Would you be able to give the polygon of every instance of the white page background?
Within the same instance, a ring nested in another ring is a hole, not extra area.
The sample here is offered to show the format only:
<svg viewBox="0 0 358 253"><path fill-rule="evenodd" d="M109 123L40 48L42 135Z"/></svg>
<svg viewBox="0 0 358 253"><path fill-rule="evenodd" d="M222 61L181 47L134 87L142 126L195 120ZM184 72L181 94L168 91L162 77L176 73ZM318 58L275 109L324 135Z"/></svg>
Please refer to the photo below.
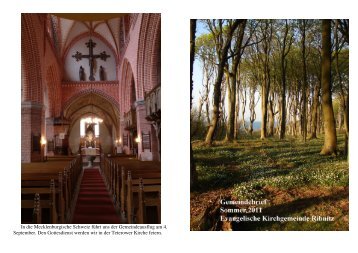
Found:
<svg viewBox="0 0 358 253"><path fill-rule="evenodd" d="M250 1L231 1L193 0L189 1L151 0L113 0L91 1L76 0L14 1L2 1L1 28L1 82L2 89L1 96L1 146L1 212L0 221L1 237L1 252L107 252L329 252L352 252L351 248L356 244L357 239L357 157L354 143L357 139L355 111L357 107L357 100L355 96L357 89L357 52L355 48L357 44L357 21L354 15L355 1L266 1L262 0ZM351 109L350 126L350 232L191 232L189 228L190 218L189 161L189 101L190 97L189 74L189 18L350 18L350 77ZM162 13L161 21L162 75L162 222L169 228L160 236L143 237L99 236L86 237L24 236L19 237L12 234L12 230L19 230L20 210L20 193L21 108L20 104L21 62L21 12L42 12L46 13L59 12L127 12L131 13L152 12Z"/></svg>

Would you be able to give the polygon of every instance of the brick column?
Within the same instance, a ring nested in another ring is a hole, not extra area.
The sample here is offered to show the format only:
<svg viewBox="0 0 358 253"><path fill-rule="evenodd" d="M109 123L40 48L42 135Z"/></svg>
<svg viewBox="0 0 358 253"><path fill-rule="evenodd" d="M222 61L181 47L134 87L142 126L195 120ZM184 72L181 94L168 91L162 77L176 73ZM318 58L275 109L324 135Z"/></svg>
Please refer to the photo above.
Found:
<svg viewBox="0 0 358 253"><path fill-rule="evenodd" d="M124 142L123 135L128 135L128 131L125 130L125 123L124 117L123 113L120 119L120 128L118 140L119 138L121 141L121 142L117 144L121 147L123 153L128 154L130 154L130 150L128 146L124 146Z"/></svg>
<svg viewBox="0 0 358 253"><path fill-rule="evenodd" d="M46 132L47 146L49 141L54 141L54 118L46 118ZM48 156L53 156L54 154L54 152L53 151L47 152L47 150L45 150L45 155Z"/></svg>
<svg viewBox="0 0 358 253"><path fill-rule="evenodd" d="M139 100L135 102L136 107L137 121L137 127L138 135L140 136L141 140L138 144L138 158L143 161L152 161L153 159L153 154L149 149L145 149L143 152L142 145L142 132L146 133L150 132L152 136L153 134L151 131L151 123L149 122L145 119L146 115L146 110L144 100Z"/></svg>
<svg viewBox="0 0 358 253"><path fill-rule="evenodd" d="M160 154L161 152L160 147L160 140L158 137L158 130L160 133L160 124L159 126L152 124L151 127L152 132L151 130L152 135L151 136L152 144L153 160L158 161L162 160L161 159Z"/></svg>
<svg viewBox="0 0 358 253"><path fill-rule="evenodd" d="M41 144L40 151L33 152L32 136L34 135L43 136L44 132L44 113L45 113L43 105L35 102L26 101L22 102L21 109L21 162L37 162L42 160L44 153L44 149Z"/></svg>

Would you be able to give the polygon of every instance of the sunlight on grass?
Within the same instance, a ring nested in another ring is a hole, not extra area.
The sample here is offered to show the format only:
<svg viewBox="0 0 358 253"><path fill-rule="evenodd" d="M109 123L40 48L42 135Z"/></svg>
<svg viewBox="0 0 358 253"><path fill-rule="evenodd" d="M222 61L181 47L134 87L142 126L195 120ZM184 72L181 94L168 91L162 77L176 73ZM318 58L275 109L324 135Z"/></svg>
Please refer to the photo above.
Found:
<svg viewBox="0 0 358 253"><path fill-rule="evenodd" d="M272 138L262 141L257 138L247 138L228 144L217 142L212 147L208 147L201 142L197 141L193 144L194 158L196 163L198 175L198 184L191 192L199 195L209 191L214 196L215 191L228 190L232 199L271 199L273 204L270 208L276 212L280 211L279 206L286 205L290 206L284 211L292 215L305 215L318 212L324 215L332 214L340 218L334 223L324 222L312 224L301 223L279 224L269 223L262 227L256 227L251 229L259 230L348 230L348 209L342 213L342 205L348 205L348 199L347 190L342 191L343 200L330 199L330 192L338 189L348 189L349 179L348 161L341 151L337 156L321 156L319 153L324 141L321 138L305 142L294 139L280 140ZM306 199L311 204L301 210L297 210L297 203ZM338 135L338 149L343 150L343 135ZM325 195L327 199L322 202L321 196ZM307 188L316 190L303 190ZM326 189L330 189L328 193Z"/></svg>

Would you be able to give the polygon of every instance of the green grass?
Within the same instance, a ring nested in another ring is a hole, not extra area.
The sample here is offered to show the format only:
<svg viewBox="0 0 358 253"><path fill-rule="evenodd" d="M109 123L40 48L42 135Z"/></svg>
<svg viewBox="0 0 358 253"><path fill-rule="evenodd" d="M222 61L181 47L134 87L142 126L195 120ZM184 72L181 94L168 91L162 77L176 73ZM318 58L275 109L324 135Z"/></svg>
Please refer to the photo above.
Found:
<svg viewBox="0 0 358 253"><path fill-rule="evenodd" d="M263 141L259 140L258 136L244 138L234 143L214 143L213 147L208 147L201 142L193 142L194 157L198 174L198 185L192 189L192 194L198 195L224 189L229 191L232 199L270 199L279 206L306 198L310 206L297 212L297 206L293 205L285 212L291 215L302 215L306 213L311 213L310 208L321 207L322 210L329 209L327 205L336 206L331 203L326 189L335 190L348 186L349 179L348 174L348 163L345 155L339 151L337 156L323 156L319 154L323 144L323 137L305 142L298 139L289 138L285 140L279 140L273 137ZM348 215L340 214L347 222L338 221L334 223L330 222L310 223L305 224L293 223L284 224L266 223L264 227L254 227L255 230L330 230L344 230L348 228ZM343 135L338 135L338 149L342 151L344 146ZM273 192L279 190L284 199L278 201L273 196ZM305 195L299 194L308 188L316 190ZM321 198L324 194L328 198L326 202L320 203ZM339 216L339 205L334 212ZM290 201L286 201L287 196L291 196ZM345 199L348 205L348 194ZM273 209L276 213L280 209ZM323 195L318 197L314 194Z"/></svg>

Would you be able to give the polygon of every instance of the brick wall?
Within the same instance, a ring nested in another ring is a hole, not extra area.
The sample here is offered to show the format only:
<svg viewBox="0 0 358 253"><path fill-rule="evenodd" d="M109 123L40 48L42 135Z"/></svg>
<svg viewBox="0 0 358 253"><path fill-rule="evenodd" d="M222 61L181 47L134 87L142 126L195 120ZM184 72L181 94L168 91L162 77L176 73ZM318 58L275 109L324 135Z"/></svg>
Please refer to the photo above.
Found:
<svg viewBox="0 0 358 253"><path fill-rule="evenodd" d="M145 119L146 115L143 102L145 92L148 92L160 83L158 67L160 53L161 30L160 26L161 14L137 14L135 21L132 25L128 35L130 39L125 50L121 56L123 60L120 64L119 72L120 74L120 102L121 116L128 111L133 103L130 98L132 81L134 80L136 95L137 130L138 134L150 132L152 137L152 151L157 153L153 156L152 152L145 151L143 154L140 142L138 147L139 155L144 160L159 159L159 146L154 129L149 122ZM120 130L121 135L128 132L124 130L124 125L122 125Z"/></svg>
<svg viewBox="0 0 358 253"><path fill-rule="evenodd" d="M32 135L44 136L43 119L44 121L44 109L43 105L38 103L32 102L23 102L21 108L21 142L22 140L21 160L23 162L30 162L41 161L41 157L43 153L32 152Z"/></svg>
<svg viewBox="0 0 358 253"><path fill-rule="evenodd" d="M76 98L86 93L92 89L93 91L98 93L104 95L112 100L116 101L116 104L119 104L119 84L117 81L113 81L109 82L105 81L106 82L62 82L62 103L64 108L72 101Z"/></svg>
<svg viewBox="0 0 358 253"><path fill-rule="evenodd" d="M157 75L158 71L157 70L158 57L160 54L159 50L160 38L160 14L143 14L139 40L138 44L137 59L137 72L138 92L139 98L143 98L145 92L148 92L156 86L158 78Z"/></svg>
<svg viewBox="0 0 358 253"><path fill-rule="evenodd" d="M41 152L32 152L32 135L36 135L43 136L45 130L44 126L44 122L43 91L43 77L44 69L43 65L45 50L44 36L43 29L44 29L43 22L44 14L21 14L21 48L23 93L21 109L21 138L22 144L21 149L21 158L22 162L27 162L40 161L44 151L41 148Z"/></svg>
<svg viewBox="0 0 358 253"><path fill-rule="evenodd" d="M43 48L43 39L40 32L44 29L41 26L39 17L35 14L21 14L21 54L23 66L23 95L24 101L32 101L40 103L42 102L42 70L41 61L43 54L42 50Z"/></svg>

